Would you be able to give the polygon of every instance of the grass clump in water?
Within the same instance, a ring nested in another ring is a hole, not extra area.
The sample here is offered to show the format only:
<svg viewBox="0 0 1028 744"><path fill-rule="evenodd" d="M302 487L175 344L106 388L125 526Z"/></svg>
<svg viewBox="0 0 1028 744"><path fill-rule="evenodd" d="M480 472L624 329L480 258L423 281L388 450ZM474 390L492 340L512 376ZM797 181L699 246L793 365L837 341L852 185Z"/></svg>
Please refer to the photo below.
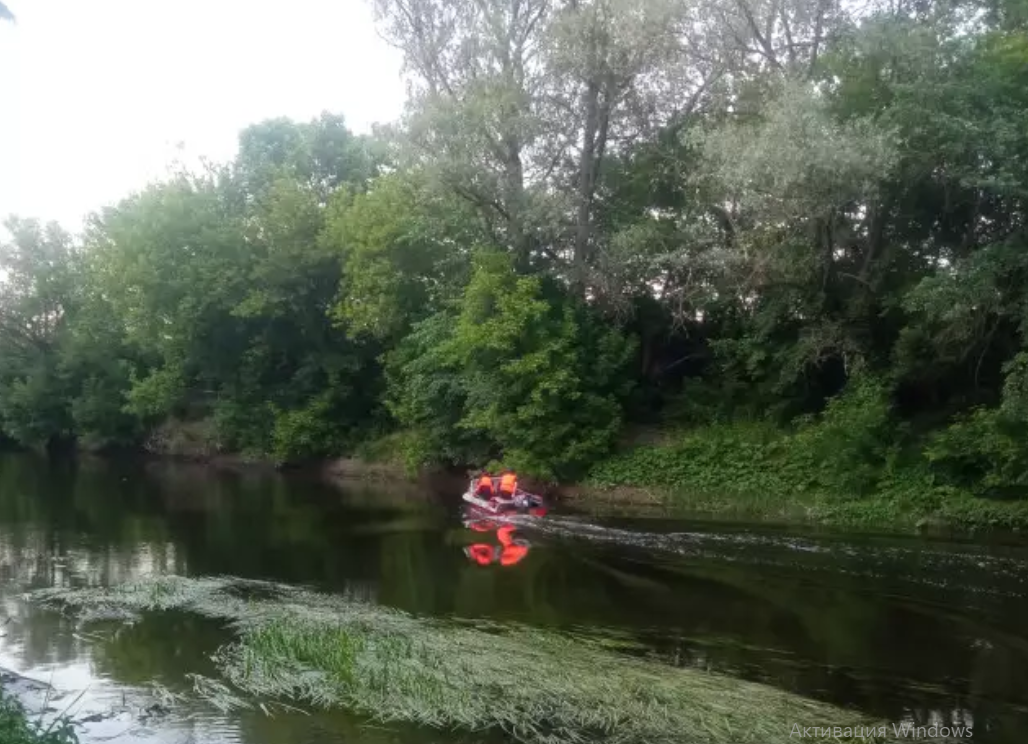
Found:
<svg viewBox="0 0 1028 744"><path fill-rule="evenodd" d="M46 727L40 722L30 722L26 712L16 699L8 694L0 686L0 741L4 744L77 744L78 740L70 723L65 719L61 719Z"/></svg>
<svg viewBox="0 0 1028 744"><path fill-rule="evenodd" d="M290 586L233 580L167 577L104 590L44 590L33 595L42 601L85 609L97 603L138 611L167 607L174 597L178 608L228 620L240 635L213 657L228 683L251 695L350 708L383 720L402 720L441 728L502 729L526 744L651 744L787 742L795 726L870 727L867 717L769 687L697 670L675 668L653 660L627 657L589 640L521 626L487 630L467 623L419 618L396 611Z"/></svg>

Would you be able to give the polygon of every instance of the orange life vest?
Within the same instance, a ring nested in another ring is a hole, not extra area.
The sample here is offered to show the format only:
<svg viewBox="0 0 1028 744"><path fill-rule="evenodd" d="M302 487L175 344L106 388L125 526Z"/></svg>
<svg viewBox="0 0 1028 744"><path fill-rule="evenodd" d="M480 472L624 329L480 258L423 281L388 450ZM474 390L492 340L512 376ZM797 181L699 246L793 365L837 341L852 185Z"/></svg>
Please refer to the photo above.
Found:
<svg viewBox="0 0 1028 744"><path fill-rule="evenodd" d="M475 493L478 495L482 495L493 496L493 481L491 477L487 475L480 476Z"/></svg>
<svg viewBox="0 0 1028 744"><path fill-rule="evenodd" d="M507 495L513 495L517 488L517 478L515 474L511 473L506 473L501 477L500 486L500 493Z"/></svg>

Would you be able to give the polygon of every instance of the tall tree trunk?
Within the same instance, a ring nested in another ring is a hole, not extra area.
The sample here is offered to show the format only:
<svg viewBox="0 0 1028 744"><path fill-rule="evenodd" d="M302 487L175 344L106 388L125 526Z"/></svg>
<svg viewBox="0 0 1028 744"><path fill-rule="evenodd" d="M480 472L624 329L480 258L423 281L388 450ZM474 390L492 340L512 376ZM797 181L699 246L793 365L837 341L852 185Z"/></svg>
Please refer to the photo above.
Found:
<svg viewBox="0 0 1028 744"><path fill-rule="evenodd" d="M584 110L582 133L582 148L579 158L574 253L574 281L584 293L589 267L592 261L592 245L593 231L592 216L593 202L599 170L606 146L611 108L614 100L614 82L611 77L608 61L608 39L599 18L593 18L589 34L588 58L585 86L582 103Z"/></svg>
<svg viewBox="0 0 1028 744"><path fill-rule="evenodd" d="M515 137L507 137L504 142L505 152L505 197L510 241L517 270L525 274L530 268L531 248L524 220L525 211L524 198L524 174L520 151L520 146Z"/></svg>
<svg viewBox="0 0 1028 744"><path fill-rule="evenodd" d="M818 218L816 222L817 228L817 235L820 246L821 297L823 310L827 315L831 316L838 305L838 299L835 295L834 222L833 215L823 218Z"/></svg>
<svg viewBox="0 0 1028 744"><path fill-rule="evenodd" d="M599 81L594 78L587 83L584 99L585 113L582 150L580 154L574 258L576 281L584 281L589 257L589 244L591 236L591 206L593 190L597 132L599 127L599 102L600 86Z"/></svg>

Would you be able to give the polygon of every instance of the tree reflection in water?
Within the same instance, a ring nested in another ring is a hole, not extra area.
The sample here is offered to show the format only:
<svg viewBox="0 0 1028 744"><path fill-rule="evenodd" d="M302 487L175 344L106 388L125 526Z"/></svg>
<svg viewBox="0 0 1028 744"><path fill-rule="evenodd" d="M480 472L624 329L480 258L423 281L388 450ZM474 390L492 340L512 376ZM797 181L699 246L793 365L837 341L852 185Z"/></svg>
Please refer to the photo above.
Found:
<svg viewBox="0 0 1028 744"><path fill-rule="evenodd" d="M681 553L546 531L553 515L532 525L488 524L481 533L446 503L365 486L351 491L275 474L246 476L163 464L46 461L19 454L0 458L0 611L11 620L0 639L0 664L50 675L93 673L96 683L139 685L156 678L171 689L189 689L184 673L200 673L225 634L216 624L180 614L150 615L99 642L79 633L73 621L20 602L20 593L36 586L106 585L151 574L232 575L302 584L404 609L415 614L507 620L605 635L626 651L656 654L670 663L720 670L898 721L974 720L975 740L1020 744L1028 730L1028 606L1023 581L1028 572L1028 552L1024 548L849 536L811 539L815 549L797 549L797 539L772 533L763 543L741 529L703 532L674 523L661 526L663 530L691 530L704 549ZM274 740L258 733L263 716L250 711L218 725L245 726L247 743ZM476 544L489 546L489 571L467 556L464 548ZM290 716L276 714L266 731L289 730ZM503 550L523 546L524 553L504 569ZM656 522L640 520L632 530L657 530Z"/></svg>

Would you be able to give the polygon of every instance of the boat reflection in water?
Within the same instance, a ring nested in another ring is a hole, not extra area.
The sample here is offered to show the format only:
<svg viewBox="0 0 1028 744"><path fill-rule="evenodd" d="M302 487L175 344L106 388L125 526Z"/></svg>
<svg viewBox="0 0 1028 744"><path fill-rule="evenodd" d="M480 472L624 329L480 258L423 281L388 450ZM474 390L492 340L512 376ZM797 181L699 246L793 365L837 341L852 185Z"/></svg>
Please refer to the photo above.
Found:
<svg viewBox="0 0 1028 744"><path fill-rule="evenodd" d="M512 524L493 514L486 514L472 506L465 510L463 523L465 527L481 535L483 539L464 548L465 555L473 562L483 566L498 564L502 566L512 566L518 564L528 555L531 544L518 529L516 525ZM547 511L545 507L541 506L513 513L526 513L536 517L543 517Z"/></svg>

